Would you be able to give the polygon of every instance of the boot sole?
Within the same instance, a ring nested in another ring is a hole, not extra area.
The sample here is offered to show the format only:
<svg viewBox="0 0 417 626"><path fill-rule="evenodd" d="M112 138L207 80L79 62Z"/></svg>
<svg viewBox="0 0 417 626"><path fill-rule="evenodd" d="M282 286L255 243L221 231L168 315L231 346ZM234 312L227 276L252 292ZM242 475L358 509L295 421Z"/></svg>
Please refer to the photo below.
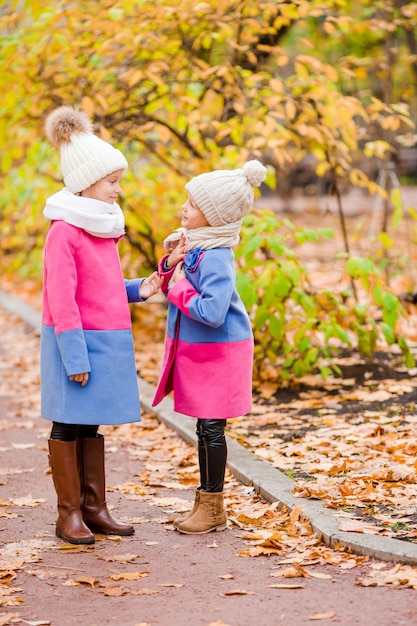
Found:
<svg viewBox="0 0 417 626"><path fill-rule="evenodd" d="M87 522L85 522L88 527L91 531L92 532L96 534L108 535L121 536L130 536L134 534L135 533L135 529L130 530L122 532L112 531L97 528L89 526Z"/></svg>
<svg viewBox="0 0 417 626"><path fill-rule="evenodd" d="M73 545L91 545L95 543L95 538L77 539L71 538L66 536L57 529L56 530L56 536L63 540L64 541Z"/></svg>
<svg viewBox="0 0 417 626"><path fill-rule="evenodd" d="M184 530L179 527L179 526L175 529L183 534L197 535L206 534L210 532L216 532L226 530L227 526L227 524L223 524L207 530L201 531L190 531Z"/></svg>

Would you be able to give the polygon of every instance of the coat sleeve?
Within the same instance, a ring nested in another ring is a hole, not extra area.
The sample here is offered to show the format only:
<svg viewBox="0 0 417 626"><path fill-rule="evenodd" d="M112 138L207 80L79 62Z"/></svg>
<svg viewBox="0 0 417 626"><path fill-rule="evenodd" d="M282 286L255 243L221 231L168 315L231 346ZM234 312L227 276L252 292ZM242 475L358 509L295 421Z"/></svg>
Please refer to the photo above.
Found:
<svg viewBox="0 0 417 626"><path fill-rule="evenodd" d="M62 361L68 376L79 373L91 372L91 368L79 309L76 299L76 295L78 280L76 256L77 243L76 238L76 231L72 232L58 226L50 230L45 247L45 255L44 259L46 270L44 288L47 292L48 304L55 329L56 338Z"/></svg>
<svg viewBox="0 0 417 626"><path fill-rule="evenodd" d="M169 282L175 269L175 266L166 271L165 266L165 262L169 255L166 255L160 260L158 268L158 272L160 276L163 280L161 287L161 291L167 296Z"/></svg>
<svg viewBox="0 0 417 626"><path fill-rule="evenodd" d="M176 306L179 310L192 319L208 326L216 328L221 326L225 321L235 289L235 276L234 267L224 255L212 255L209 260L206 256L199 266L199 284L197 290L187 278L178 281L169 291L167 297L170 302Z"/></svg>
<svg viewBox="0 0 417 626"><path fill-rule="evenodd" d="M124 282L125 283L128 300L129 303L145 302L145 300L140 295L140 286L144 279L143 277L138 279L125 279Z"/></svg>

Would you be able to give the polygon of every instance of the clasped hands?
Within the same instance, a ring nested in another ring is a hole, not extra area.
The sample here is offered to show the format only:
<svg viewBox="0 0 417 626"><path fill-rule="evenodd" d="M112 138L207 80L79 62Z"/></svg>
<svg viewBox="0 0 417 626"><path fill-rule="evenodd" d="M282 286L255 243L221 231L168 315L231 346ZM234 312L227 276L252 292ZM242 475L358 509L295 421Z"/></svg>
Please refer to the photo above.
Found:
<svg viewBox="0 0 417 626"><path fill-rule="evenodd" d="M177 242L167 258L167 265L171 268L175 266L175 269L173 273L169 283L169 287L171 287L177 282L185 277L185 273L183 267L183 259L185 258L186 252L185 248L186 246L186 238L183 232L182 234L181 232L178 242Z"/></svg>

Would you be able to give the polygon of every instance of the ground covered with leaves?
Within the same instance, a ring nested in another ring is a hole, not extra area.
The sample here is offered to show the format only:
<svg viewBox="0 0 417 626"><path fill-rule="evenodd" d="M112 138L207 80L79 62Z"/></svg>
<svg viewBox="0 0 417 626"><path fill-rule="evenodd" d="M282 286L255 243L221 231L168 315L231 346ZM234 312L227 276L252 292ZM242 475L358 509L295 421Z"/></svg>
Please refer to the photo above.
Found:
<svg viewBox="0 0 417 626"><path fill-rule="evenodd" d="M254 400L252 413L240 419L228 420L228 434L257 455L294 479L294 495L318 499L326 506L337 510L340 517L340 528L347 531L385 535L412 542L417 541L417 369L406 369L397 350L391 350L385 345L375 352L371 360L362 358L356 350L341 350L333 360L342 372L341 377L330 377L325 380L314 374L280 385L274 378L254 381ZM334 229L335 238L318 246L306 245L301 252L314 285L337 285L341 275L334 258L342 248L340 229L334 213L321 214L311 210L291 214L289 218L307 228L323 224ZM157 381L162 355L165 313L164 305L157 302L141 308L136 311L135 334L139 374L152 384ZM358 254L366 255L370 239L358 237L362 229L366 234L372 215L361 210L360 200L349 198L351 206L347 216L348 228ZM404 302L407 316L402 322L401 330L407 338L412 351L417 352L417 305ZM412 267L404 275L395 277L399 294L409 289L413 271ZM410 227L406 222L399 236L399 245L410 248L408 238Z"/></svg>
<svg viewBox="0 0 417 626"><path fill-rule="evenodd" d="M245 626L270 626L272 617L290 626L321 620L331 624L368 625L384 612L380 625L393 625L399 613L391 594L400 589L408 590L401 600L401 623L413 624L417 583L417 568L380 562L352 554L346 549L329 549L320 542L299 508L290 512L260 498L251 487L242 486L228 471L225 489L229 520L226 532L194 537L182 535L173 529L173 520L190 509L198 477L196 450L158 421L154 415L144 415L141 423L101 428L106 440L108 502L117 517L135 525L135 536L125 538L97 536L94 546L69 546L55 537L56 500L47 463L48 424L39 417L39 335L14 318L0 312L1 351L0 368L0 519L0 624L71 625L120 624L127 626Z"/></svg>
<svg viewBox="0 0 417 626"><path fill-rule="evenodd" d="M417 379L413 370L407 370L402 364L399 356L388 352L375 353L372 363L364 360L356 353L340 355L336 361L344 374L339 378L329 378L325 381L318 375L307 376L293 384L278 388L270 383L255 386L253 410L249 416L228 421L228 434L257 455L294 479L294 494L300 497L319 499L328 507L339 510L340 528L346 531L382 534L408 541L417 540L417 421L416 400ZM156 351L153 343L147 345L145 337L152 331L147 326L148 312L142 313L138 323L136 337L140 336L137 347L139 374L150 382L156 382L162 349L160 342ZM153 330L160 325L154 323L162 314L159 310L151 316Z"/></svg>
<svg viewBox="0 0 417 626"><path fill-rule="evenodd" d="M100 537L93 548L68 547L54 537L55 501L46 461L48 429L39 417L39 335L27 331L18 319L1 314L2 351L0 384L1 418L0 515L2 519L0 562L0 626L12 623L73 625L73 619L57 621L53 609L31 599L31 584L60 598L58 604L68 601L68 589L81 589L78 623L88 625L92 599L105 596L118 603L124 597L140 596L143 620L127 616L124 622L130 626L158 623L167 626L228 625L271 624L267 613L264 622L259 617L260 605L275 611L276 598L270 596L272 589L281 594L291 589L307 594L295 602L280 594L281 617L288 626L324 619L329 623L370 624L370 615L349 613L349 606L339 604L343 597L355 598L358 589L375 594L357 605L382 608L388 624L396 623L390 608L397 603L378 595L381 590L409 589L412 611L404 601L403 623L413 624L417 568L374 561L339 550L326 549L298 508L291 513L263 500L250 488L243 486L228 473L226 487L230 533L216 533L215 537L185 539L173 530L172 521L189 508L199 475L195 450L150 415L145 415L141 424L106 429L106 450L110 460L109 494L123 502L124 518L137 526L135 537L123 539L122 550L116 540ZM336 361L343 375L325 380L313 374L283 387L272 380L255 381L252 414L228 421L228 435L294 479L294 495L319 500L338 514L342 531L387 535L406 542L417 541L417 452L416 371L405 369L397 353L380 349L370 363L353 351L340 352ZM148 304L132 307L138 374L147 381L156 384L162 358L166 307L158 297ZM198 593L202 614L185 618L184 602L192 603L196 596L195 580L188 579L179 563L190 573L198 562L206 563L197 580L210 571L212 586ZM0 286L40 309L39 287L29 282L19 285L4 278ZM323 259L311 261L318 281L327 282L332 278L334 249L322 248ZM417 323L415 305L409 304L408 338L415 347ZM211 611L204 593L230 599L235 604ZM311 603L309 593L313 592L330 601ZM160 616L160 604L171 604L172 612ZM248 621L235 621L242 609L242 597ZM334 587L318 588L328 581L337 583L338 594L332 594ZM102 617L101 624L116 623L110 618Z"/></svg>
<svg viewBox="0 0 417 626"><path fill-rule="evenodd" d="M231 425L231 434L257 454L294 479L294 492L296 496L319 499L328 507L338 510L341 520L340 529L382 534L413 542L417 536L417 497L416 454L417 418L415 401L417 380L399 366L396 370L386 354L377 356L371 368L367 363L357 364L357 357L346 357L338 361L345 376L341 379L331 379L324 382L315 376L305 377L296 388L283 390L271 398L257 397L253 417L247 423L242 420Z"/></svg>

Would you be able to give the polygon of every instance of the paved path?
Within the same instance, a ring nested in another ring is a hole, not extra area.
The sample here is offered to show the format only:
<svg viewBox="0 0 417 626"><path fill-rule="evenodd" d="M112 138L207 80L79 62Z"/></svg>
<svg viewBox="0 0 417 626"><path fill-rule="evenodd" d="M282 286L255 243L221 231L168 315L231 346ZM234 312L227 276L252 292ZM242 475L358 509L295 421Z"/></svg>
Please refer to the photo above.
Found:
<svg viewBox="0 0 417 626"><path fill-rule="evenodd" d="M36 329L39 322L39 313L0 292L0 626L16 623L59 626L283 626L306 626L316 619L332 626L414 626L417 609L417 591L409 588L399 591L388 586L360 586L356 584L384 568L394 572L395 565L369 559L359 566L355 559L319 545L312 535L298 536L298 545L255 557L243 556L255 543L248 538L248 529L232 523L227 531L200 536L180 535L171 524L183 504L190 506L194 490L177 479L187 465L195 474L196 458L193 427L194 421L172 413L172 404L166 399L156 417L146 413L153 390L140 380L144 416L141 424L105 429L108 502L115 516L134 524L135 535L121 539L97 536L94 546L72 547L55 538L56 499L47 465L48 424L39 418L37 376L33 374L38 356L39 338ZM230 440L229 468L245 483L252 483L268 498L298 506L301 500L292 498L292 482ZM253 514L253 489L244 487L228 473L227 486L229 511L247 502L246 511ZM315 524L328 525L328 512L307 501L305 507ZM306 577L289 578L278 575L293 563L299 559ZM339 537L336 528L331 535L333 542ZM347 544L357 537L347 535Z"/></svg>
<svg viewBox="0 0 417 626"><path fill-rule="evenodd" d="M254 486L257 492L270 502L278 501L292 510L301 505L305 516L309 519L315 532L322 537L323 542L330 547L337 545L347 547L357 554L369 556L386 561L417 565L417 545L385 536L340 531L338 528L340 521L332 510L324 507L321 501L293 497L293 481L284 474L243 447L228 436L228 467L243 484ZM177 413L173 410L172 398L166 398L156 409L151 406L155 388L139 378L142 408L149 413L156 413L158 419L174 430L189 443L196 445L195 425L193 419ZM40 313L20 300L0 291L0 305L10 312L18 315L33 328L40 328Z"/></svg>

